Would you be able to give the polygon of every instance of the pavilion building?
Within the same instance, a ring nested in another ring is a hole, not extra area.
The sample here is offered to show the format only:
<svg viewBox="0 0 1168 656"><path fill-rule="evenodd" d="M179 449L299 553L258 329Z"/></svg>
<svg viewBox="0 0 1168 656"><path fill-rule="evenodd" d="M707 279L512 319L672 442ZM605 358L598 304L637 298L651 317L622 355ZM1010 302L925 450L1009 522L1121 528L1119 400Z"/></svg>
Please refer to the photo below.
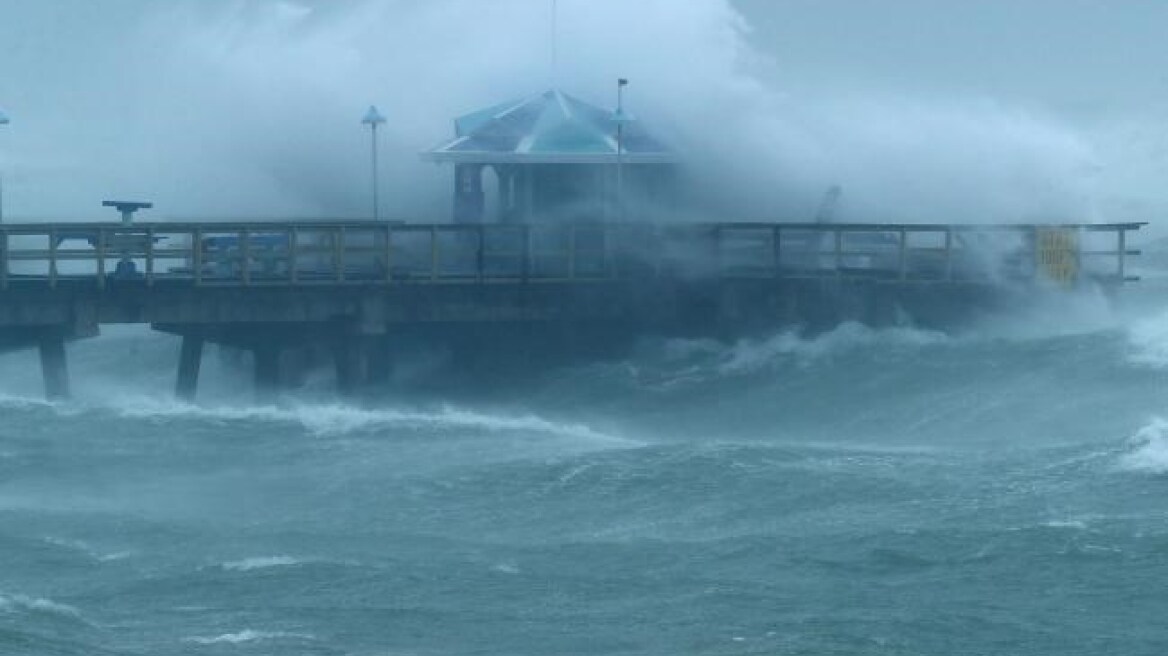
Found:
<svg viewBox="0 0 1168 656"><path fill-rule="evenodd" d="M455 119L455 139L423 154L427 160L454 164L454 221L461 223L549 221L613 221L624 215L634 219L644 207L668 207L676 196L677 158L666 146L649 135L639 122L624 121L618 154L618 124L616 114L554 89L524 100L494 106Z"/></svg>

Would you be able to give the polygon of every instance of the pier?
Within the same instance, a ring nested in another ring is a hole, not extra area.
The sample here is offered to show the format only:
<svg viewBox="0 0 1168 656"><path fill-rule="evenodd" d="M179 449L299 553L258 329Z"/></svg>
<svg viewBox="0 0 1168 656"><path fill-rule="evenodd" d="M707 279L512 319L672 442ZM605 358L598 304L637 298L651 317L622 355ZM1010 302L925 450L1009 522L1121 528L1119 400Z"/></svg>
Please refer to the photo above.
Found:
<svg viewBox="0 0 1168 656"><path fill-rule="evenodd" d="M403 330L465 331L535 328L572 342L575 334L595 328L626 336L649 334L730 337L786 326L825 327L848 319L883 326L907 317L925 325L948 325L1007 296L1093 285L1112 291L1135 279L1129 274L1130 236L1145 224L985 225L729 223L659 225L639 223L497 223L406 224L363 222L125 223L0 224L0 347L39 349L46 393L51 399L68 397L67 342L97 335L102 324L144 324L181 337L175 387L179 398L194 399L205 343L228 345L252 352L257 393L270 396L281 387L286 352L309 345L327 347L334 355L339 389L350 393L384 376L385 348Z"/></svg>

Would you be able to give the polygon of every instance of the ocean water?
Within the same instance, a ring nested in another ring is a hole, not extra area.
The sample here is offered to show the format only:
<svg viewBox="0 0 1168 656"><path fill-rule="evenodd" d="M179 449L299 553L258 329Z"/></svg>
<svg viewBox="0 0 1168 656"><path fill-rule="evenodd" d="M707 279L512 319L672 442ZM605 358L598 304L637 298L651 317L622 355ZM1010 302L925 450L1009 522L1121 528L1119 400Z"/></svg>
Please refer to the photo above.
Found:
<svg viewBox="0 0 1168 656"><path fill-rule="evenodd" d="M952 335L905 327L878 331L850 324L811 339L787 333L735 344L700 341L647 341L630 359L579 365L483 393L390 391L356 406L334 399L324 371L276 407L251 406L248 373L230 357L209 352L200 404L181 405L168 397L179 344L169 337L128 329L70 347L77 400L64 404L43 403L34 353L0 355L0 655L311 654L1164 654L1168 640L1168 300L1168 286L1149 280L1117 311L1090 292L1037 305L1024 314L989 318Z"/></svg>

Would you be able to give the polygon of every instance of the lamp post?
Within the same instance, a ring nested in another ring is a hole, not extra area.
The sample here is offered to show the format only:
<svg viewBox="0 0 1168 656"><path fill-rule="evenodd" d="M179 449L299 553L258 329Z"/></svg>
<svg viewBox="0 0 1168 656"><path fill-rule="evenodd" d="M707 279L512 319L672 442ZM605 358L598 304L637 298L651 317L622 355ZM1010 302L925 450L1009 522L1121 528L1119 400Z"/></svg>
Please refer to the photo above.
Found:
<svg viewBox="0 0 1168 656"><path fill-rule="evenodd" d="M362 120L363 125L368 125L371 129L372 186L373 208L373 217L375 221L379 220L379 186L378 163L377 132L379 126L386 123L386 119L375 106L371 106Z"/></svg>
<svg viewBox="0 0 1168 656"><path fill-rule="evenodd" d="M3 171L0 169L0 222L3 222ZM10 122L9 118L0 110L0 127L7 126Z"/></svg>
<svg viewBox="0 0 1168 656"><path fill-rule="evenodd" d="M624 190L624 173L623 169L624 161L623 150L624 126L632 120L625 114L623 106L623 97L624 89L629 83L627 79L619 78L617 87L617 107L613 119L616 124L616 141L617 149L616 158L617 162L616 185L618 218L623 221L625 217Z"/></svg>

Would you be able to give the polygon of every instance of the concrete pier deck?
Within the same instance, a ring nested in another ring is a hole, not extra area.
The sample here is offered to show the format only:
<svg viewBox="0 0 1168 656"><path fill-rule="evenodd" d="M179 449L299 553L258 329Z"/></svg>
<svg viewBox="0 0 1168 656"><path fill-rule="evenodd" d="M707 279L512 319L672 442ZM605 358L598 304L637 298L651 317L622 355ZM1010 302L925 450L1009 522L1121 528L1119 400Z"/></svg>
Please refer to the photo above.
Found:
<svg viewBox="0 0 1168 656"><path fill-rule="evenodd" d="M257 390L279 388L281 353L304 344L327 344L336 355L339 387L354 391L375 375L369 354L404 325L498 325L617 326L625 332L727 336L786 325L826 326L846 319L887 324L904 315L929 325L951 323L1004 296L1040 289L1094 285L1113 290L1130 281L1128 236L1144 224L1040 225L981 225L728 223L672 225L633 224L395 224L364 222L253 222L245 223L53 223L0 225L0 345L39 347L49 397L68 396L65 341L96 335L102 324L145 324L183 337L175 392L187 400L195 396L203 344L210 342L245 348L254 354Z"/></svg>

